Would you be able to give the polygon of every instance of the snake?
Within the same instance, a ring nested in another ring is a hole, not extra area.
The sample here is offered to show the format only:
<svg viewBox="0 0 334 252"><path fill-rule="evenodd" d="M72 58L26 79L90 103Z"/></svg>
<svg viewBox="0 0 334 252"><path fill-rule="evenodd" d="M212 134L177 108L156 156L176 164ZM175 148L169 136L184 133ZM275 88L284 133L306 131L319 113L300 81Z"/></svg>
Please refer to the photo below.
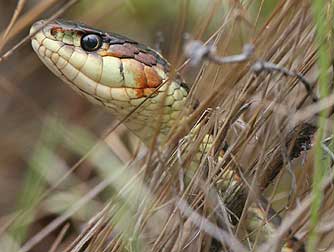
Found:
<svg viewBox="0 0 334 252"><path fill-rule="evenodd" d="M179 78L172 81L167 85L160 85L168 79L170 65L159 53L140 43L120 35L91 28L85 25L63 20L59 20L46 26L32 38L32 47L44 64L57 76L65 82L79 94L83 96L93 103L101 105L108 109L117 118L123 118L141 104L141 105L124 124L145 143L148 144L154 131L156 115L161 110L163 115L161 119L161 142L175 123L180 111L184 108L189 89L187 85ZM43 20L34 24L29 32L32 33L45 22Z"/></svg>
<svg viewBox="0 0 334 252"><path fill-rule="evenodd" d="M121 120L131 114L124 122L125 126L144 142L144 144L149 145L156 132L156 126L160 125L159 138L161 142L166 141L168 134L177 121L186 104L190 89L178 73L171 78L171 65L158 51L125 36L111 32L107 32L76 22L60 19L50 22L43 20L38 21L32 25L30 31L32 48L47 68L79 94L91 102L105 107L112 115ZM287 246L292 247L288 243L281 251L291 251Z"/></svg>

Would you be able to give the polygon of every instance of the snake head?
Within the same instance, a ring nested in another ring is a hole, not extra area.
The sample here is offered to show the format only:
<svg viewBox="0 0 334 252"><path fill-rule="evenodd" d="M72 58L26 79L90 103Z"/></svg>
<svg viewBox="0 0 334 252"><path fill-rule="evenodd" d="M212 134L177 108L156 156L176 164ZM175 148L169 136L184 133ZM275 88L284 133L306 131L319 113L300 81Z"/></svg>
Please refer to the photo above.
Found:
<svg viewBox="0 0 334 252"><path fill-rule="evenodd" d="M35 23L31 28L30 33L32 37L32 47L44 64L55 74L81 95L93 102L102 105L112 111L116 117L121 118L127 115L140 105L139 109L134 113L128 121L128 127L142 137L149 130L151 136L153 119L158 117L158 113L163 113L161 129L167 132L172 122L183 108L188 91L180 80L172 80L167 83L169 70L169 64L159 53L142 44L121 35L102 31L82 24L61 20L48 23L42 20Z"/></svg>
<svg viewBox="0 0 334 252"><path fill-rule="evenodd" d="M124 101L128 102L147 97L152 94L154 90L167 79L169 65L163 57L153 50L141 44L123 36L117 34L105 32L85 25L63 20L57 20L48 24L43 20L37 22L31 27L30 34L34 34L32 38L32 47L42 61L50 70L82 95L96 102L112 106L117 109L114 103L118 101Z"/></svg>

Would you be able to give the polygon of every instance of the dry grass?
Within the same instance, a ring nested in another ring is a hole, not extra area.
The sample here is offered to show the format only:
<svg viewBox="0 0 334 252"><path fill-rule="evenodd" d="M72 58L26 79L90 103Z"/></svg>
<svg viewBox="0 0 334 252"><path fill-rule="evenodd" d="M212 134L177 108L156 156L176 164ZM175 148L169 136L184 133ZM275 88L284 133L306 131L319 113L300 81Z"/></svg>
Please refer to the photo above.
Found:
<svg viewBox="0 0 334 252"><path fill-rule="evenodd" d="M174 26L167 29L172 35L166 38L171 64L193 84L188 106L164 145L155 140L149 148L145 148L117 122L108 127L113 119L99 108L92 107L62 86L60 90L51 85L60 82L45 70L22 39L12 40L24 29L24 35L34 19L39 18L42 11L51 8L48 16L60 15L76 2L81 2L79 6L74 5L67 14L91 24L99 24L120 33L123 27L131 34L136 35L136 27L124 24L126 19L132 16L143 17L151 1L114 1L107 11L103 0L88 11L83 11L91 4L80 1L43 1L22 15L24 0L19 2L11 23L4 27L0 47L5 46L0 61L2 100L1 157L0 191L7 193L0 202L0 246L7 251L92 251L276 251L282 242L295 237L300 240L295 245L307 244L310 233L314 232L316 249L323 251L333 251L333 173L331 169L317 182L323 197L315 226L310 225L311 207L315 208L312 191L312 175L315 168L313 147L322 148L321 159L333 160L330 141L323 141L332 135L332 118L318 113L332 106L332 97L314 103L302 83L295 77L285 76L281 73L266 71L257 74L251 69L255 61L264 60L300 73L312 84L313 93L317 94L320 69L316 65L319 45L316 41L315 25L310 2L305 0L281 0L271 6L263 1L212 1L196 10L192 1L183 0L171 9ZM218 55L229 55L241 52L243 44L252 43L256 50L251 58L243 63L218 65L206 60L199 68L192 69L182 53L182 36L187 29L195 38L216 46ZM261 206L271 223L253 222L256 208ZM317 144L313 144L319 118L324 118L324 131ZM327 21L333 17L333 3L329 0L324 7ZM226 176L232 171L239 176L239 184L226 180ZM228 192L220 192L218 184L231 183ZM263 197L280 216L263 204ZM115 14L111 27L105 19ZM324 43L334 44L330 33ZM161 27L168 23L168 17L163 17ZM129 15L120 21L119 13ZM161 1L161 6L165 8L167 2ZM199 159L195 168L193 159ZM152 30L158 29L149 22ZM213 135L208 141L207 134ZM327 85L332 89L332 81ZM328 54L328 60L334 58Z"/></svg>

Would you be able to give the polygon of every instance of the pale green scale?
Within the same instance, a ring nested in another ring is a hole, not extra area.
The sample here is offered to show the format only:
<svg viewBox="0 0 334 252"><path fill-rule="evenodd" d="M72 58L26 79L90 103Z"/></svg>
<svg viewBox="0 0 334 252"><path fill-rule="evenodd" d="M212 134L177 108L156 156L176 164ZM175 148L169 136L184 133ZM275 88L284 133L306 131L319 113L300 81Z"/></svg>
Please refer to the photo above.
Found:
<svg viewBox="0 0 334 252"><path fill-rule="evenodd" d="M172 119L174 120L178 118L180 111L174 111L170 113L171 120Z"/></svg>
<svg viewBox="0 0 334 252"><path fill-rule="evenodd" d="M184 97L184 96L181 90L180 89L176 89L174 92L173 97L176 98L174 99L178 101L183 99Z"/></svg>
<svg viewBox="0 0 334 252"><path fill-rule="evenodd" d="M143 103L143 102L145 99L145 97L141 98L132 99L130 102L130 104L134 106L138 106ZM143 105L144 106L146 106L145 102Z"/></svg>
<svg viewBox="0 0 334 252"><path fill-rule="evenodd" d="M146 110L141 111L140 114L148 117L152 117L152 110L144 109ZM154 104L149 104L147 107L147 108L151 106L152 105ZM154 116L158 117L158 113L157 115Z"/></svg>
<svg viewBox="0 0 334 252"><path fill-rule="evenodd" d="M153 97L149 100L155 103L161 103L163 98L166 98L167 97L166 94L162 93L163 92L159 92L156 96Z"/></svg>
<svg viewBox="0 0 334 252"><path fill-rule="evenodd" d="M76 78L79 72L79 70L70 64L66 64L66 66L65 67L61 69L61 72L65 75L67 79L72 81L75 77Z"/></svg>
<svg viewBox="0 0 334 252"><path fill-rule="evenodd" d="M45 52L45 56L49 58L51 58L51 56L53 52L50 50L46 49Z"/></svg>
<svg viewBox="0 0 334 252"><path fill-rule="evenodd" d="M165 84L168 86L169 86L167 90L167 95L173 95L175 91L179 86L179 84L174 81L170 82Z"/></svg>
<svg viewBox="0 0 334 252"><path fill-rule="evenodd" d="M56 64L57 68L60 70L67 65L65 64L68 64L68 60L67 62L64 58L60 57L59 58Z"/></svg>
<svg viewBox="0 0 334 252"><path fill-rule="evenodd" d="M137 89L129 88L124 88L125 91L129 99L137 99L138 95L137 91L135 90Z"/></svg>
<svg viewBox="0 0 334 252"><path fill-rule="evenodd" d="M73 81L73 83L81 89L88 93L95 96L97 87L98 84L93 80L89 78L84 74L80 71L79 72L76 77ZM69 63L68 65L70 65Z"/></svg>
<svg viewBox="0 0 334 252"><path fill-rule="evenodd" d="M183 87L181 88L180 89L184 97L187 97L188 95L188 91L184 88Z"/></svg>
<svg viewBox="0 0 334 252"><path fill-rule="evenodd" d="M63 46L59 49L59 46L58 49L57 48L59 55L65 59L65 60L69 60L73 52L73 48L72 50L73 47L65 45Z"/></svg>
<svg viewBox="0 0 334 252"><path fill-rule="evenodd" d="M110 56L104 56L103 58L102 56L103 65L101 77L101 83L108 86L117 87L122 87L124 83L123 82L123 78L120 72L121 60L118 58Z"/></svg>
<svg viewBox="0 0 334 252"><path fill-rule="evenodd" d="M175 110L170 106L164 106L164 112L169 114Z"/></svg>
<svg viewBox="0 0 334 252"><path fill-rule="evenodd" d="M38 53L42 56L46 55L45 54L45 50L47 49L43 46L40 46L38 49Z"/></svg>
<svg viewBox="0 0 334 252"><path fill-rule="evenodd" d="M46 37L43 41L43 44L47 49L52 51L53 52L57 52L59 49L63 44L61 42L57 41L47 38Z"/></svg>
<svg viewBox="0 0 334 252"><path fill-rule="evenodd" d="M111 88L111 94L112 98L116 100L117 101L124 101L129 102L129 98L125 90L123 89L125 88Z"/></svg>
<svg viewBox="0 0 334 252"><path fill-rule="evenodd" d="M105 101L111 101L112 99L111 92L111 88L107 86L100 84L98 85L97 86L96 91L96 95L101 98Z"/></svg>
<svg viewBox="0 0 334 252"><path fill-rule="evenodd" d="M169 96L166 96L165 100L165 104L168 105L172 105L174 102L175 101L173 96L171 95L167 95Z"/></svg>
<svg viewBox="0 0 334 252"><path fill-rule="evenodd" d="M81 45L81 36L79 36L75 33L73 33L73 42L74 46L78 47L79 49Z"/></svg>
<svg viewBox="0 0 334 252"><path fill-rule="evenodd" d="M71 32L65 32L63 37L62 40L65 44L69 44L69 45L73 44L73 33Z"/></svg>
<svg viewBox="0 0 334 252"><path fill-rule="evenodd" d="M175 101L173 105L173 107L176 111L177 110L181 111L183 109L184 105L185 102L182 100L180 101Z"/></svg>
<svg viewBox="0 0 334 252"><path fill-rule="evenodd" d="M102 69L102 61L101 57L95 54L91 53L89 53L87 57L87 59L81 69L81 73L82 72L88 77L93 80L97 82L100 82L101 75Z"/></svg>
<svg viewBox="0 0 334 252"><path fill-rule="evenodd" d="M81 69L87 60L87 54L80 48L75 48L75 49L69 60L70 65L71 64L78 69Z"/></svg>
<svg viewBox="0 0 334 252"><path fill-rule="evenodd" d="M144 108L149 111L150 111L151 114L153 112L151 111L159 110L162 106L161 104L157 103L148 103L146 107Z"/></svg>
<svg viewBox="0 0 334 252"><path fill-rule="evenodd" d="M57 32L55 38L55 39L59 41L63 41L64 43L63 39L64 37L64 33L62 32Z"/></svg>
<svg viewBox="0 0 334 252"><path fill-rule="evenodd" d="M45 37L44 33L40 32L41 33L37 33L32 41L35 40L37 40L39 43L40 45L42 43L45 38Z"/></svg>
<svg viewBox="0 0 334 252"><path fill-rule="evenodd" d="M122 59L123 69L125 86L128 87L136 88L138 85L136 78L137 77L136 75L137 73L133 71L133 69L132 62L136 62L134 60L130 59Z"/></svg>
<svg viewBox="0 0 334 252"><path fill-rule="evenodd" d="M53 53L51 56L51 60L56 64L58 62L59 56L57 53Z"/></svg>
<svg viewBox="0 0 334 252"><path fill-rule="evenodd" d="M159 88L158 92L165 92L168 87L168 85L169 84L165 83ZM165 80L163 77L163 82L165 82Z"/></svg>
<svg viewBox="0 0 334 252"><path fill-rule="evenodd" d="M167 79L167 74L166 76L165 70L164 72L161 68L154 66L153 67L153 68L163 80Z"/></svg>

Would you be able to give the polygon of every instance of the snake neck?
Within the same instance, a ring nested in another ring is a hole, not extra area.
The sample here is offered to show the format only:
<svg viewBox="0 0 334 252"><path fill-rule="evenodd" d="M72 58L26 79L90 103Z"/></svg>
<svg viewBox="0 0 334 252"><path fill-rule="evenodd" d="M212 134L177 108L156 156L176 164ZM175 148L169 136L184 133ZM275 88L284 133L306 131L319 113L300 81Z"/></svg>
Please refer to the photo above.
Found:
<svg viewBox="0 0 334 252"><path fill-rule="evenodd" d="M138 107L134 110L128 107L124 107L124 109L113 113L119 120L123 119L128 115L129 115L128 119L124 122L125 126L144 142L147 146L151 144L153 137L158 136L158 140L162 143L166 141L167 136L171 129L179 119L180 113L186 105L186 100L188 93L188 89L178 81L172 81L162 86L155 95L145 101Z"/></svg>

